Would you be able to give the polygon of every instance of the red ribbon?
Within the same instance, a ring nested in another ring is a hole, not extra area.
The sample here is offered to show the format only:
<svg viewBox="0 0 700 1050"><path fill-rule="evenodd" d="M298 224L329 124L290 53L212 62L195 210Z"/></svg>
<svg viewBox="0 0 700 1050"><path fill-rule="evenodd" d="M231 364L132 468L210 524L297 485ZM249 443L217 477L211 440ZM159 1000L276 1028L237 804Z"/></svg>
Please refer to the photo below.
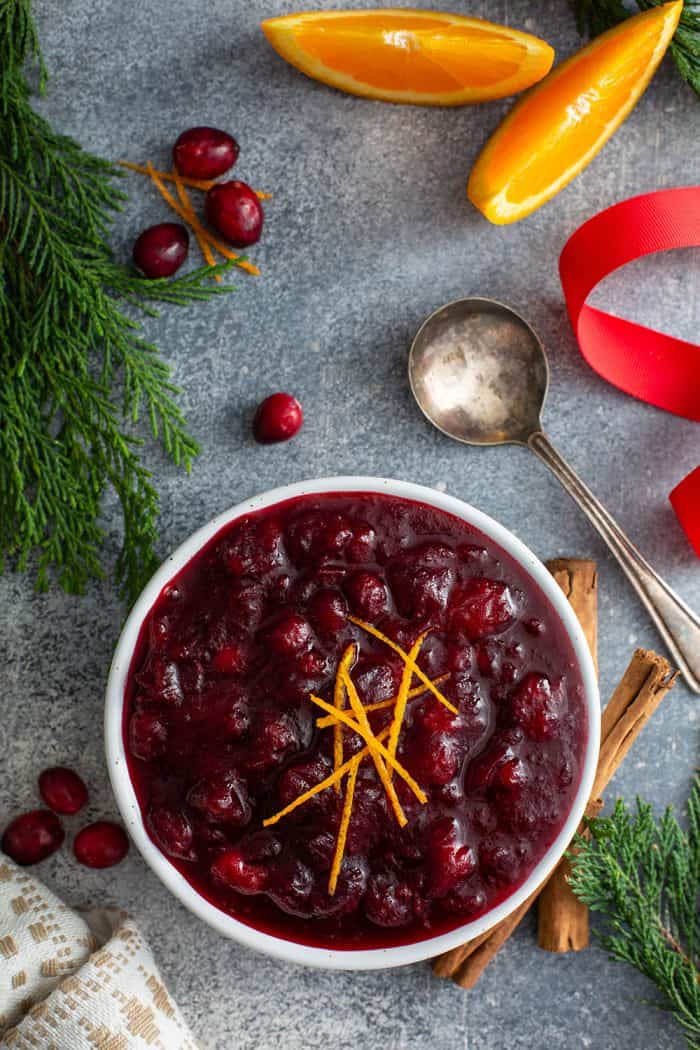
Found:
<svg viewBox="0 0 700 1050"><path fill-rule="evenodd" d="M576 230L566 243L560 257L560 275L570 319L582 353L593 369L609 382L637 398L695 421L700 421L700 346L615 316L587 305L585 300L598 283L610 273L634 259L656 252L688 247L700 247L700 185L648 193L619 203L596 215ZM671 493L671 502L696 551L700 554L700 471L698 467Z"/></svg>

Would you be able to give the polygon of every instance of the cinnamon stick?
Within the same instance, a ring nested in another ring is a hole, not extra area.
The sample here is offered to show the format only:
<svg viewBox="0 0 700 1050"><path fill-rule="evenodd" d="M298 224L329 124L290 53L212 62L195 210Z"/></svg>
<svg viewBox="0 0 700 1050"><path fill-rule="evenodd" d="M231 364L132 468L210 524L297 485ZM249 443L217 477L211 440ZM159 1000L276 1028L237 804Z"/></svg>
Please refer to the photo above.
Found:
<svg viewBox="0 0 700 1050"><path fill-rule="evenodd" d="M569 860L564 856L547 881L538 898L538 943L541 948L553 952L580 951L589 945L589 909L575 896L567 881L571 870ZM547 567L567 598L581 625L588 644L596 671L598 670L597 650L597 567L594 561L578 559L556 559L547 562Z"/></svg>
<svg viewBox="0 0 700 1050"><path fill-rule="evenodd" d="M623 676L603 714L600 758L590 801L586 811L587 816L595 815L599 807L599 797L641 731L664 697L674 685L677 677L666 660L652 651L636 650ZM438 976L451 978L463 988L472 988L485 968L516 927L540 891L541 887L520 908L495 928L471 942L441 956L433 963L433 971Z"/></svg>

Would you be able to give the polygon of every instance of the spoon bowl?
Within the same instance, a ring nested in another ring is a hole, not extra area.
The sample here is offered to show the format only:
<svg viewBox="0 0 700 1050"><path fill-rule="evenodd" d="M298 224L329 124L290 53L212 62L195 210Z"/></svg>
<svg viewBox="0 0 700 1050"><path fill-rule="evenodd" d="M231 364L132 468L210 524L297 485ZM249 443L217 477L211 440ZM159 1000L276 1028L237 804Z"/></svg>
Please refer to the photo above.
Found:
<svg viewBox="0 0 700 1050"><path fill-rule="evenodd" d="M542 429L540 417L548 389L549 371L543 345L529 324L510 307L490 298L472 297L452 302L431 313L416 334L409 355L409 381L416 401L427 419L447 436L469 445L521 444L533 451L550 469L590 521L624 571L660 631L690 688L700 694L700 619L649 564L605 508L554 447Z"/></svg>
<svg viewBox="0 0 700 1050"><path fill-rule="evenodd" d="M455 301L438 309L426 319L414 339L409 355L409 379L414 396L425 416L447 436L468 444L487 445L506 443L526 444L530 435L541 429L540 416L548 388L549 370L543 346L530 325L512 309L493 299L474 297Z"/></svg>

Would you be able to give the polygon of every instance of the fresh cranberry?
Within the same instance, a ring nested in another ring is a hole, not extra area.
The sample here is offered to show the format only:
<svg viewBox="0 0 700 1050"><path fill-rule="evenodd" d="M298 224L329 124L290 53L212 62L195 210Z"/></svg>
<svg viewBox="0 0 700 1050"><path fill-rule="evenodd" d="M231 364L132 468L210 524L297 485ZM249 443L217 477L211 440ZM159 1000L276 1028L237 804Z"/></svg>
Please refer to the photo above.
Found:
<svg viewBox="0 0 700 1050"><path fill-rule="evenodd" d="M148 826L156 842L164 852L173 857L192 860L193 829L190 821L182 809L165 806L152 806L149 811L147 820Z"/></svg>
<svg viewBox="0 0 700 1050"><path fill-rule="evenodd" d="M387 609L387 591L384 582L374 573L363 571L357 571L351 575L344 586L353 612L360 617L371 621L376 619Z"/></svg>
<svg viewBox="0 0 700 1050"><path fill-rule="evenodd" d="M444 785L451 781L459 772L463 757L464 750L454 735L443 733L434 733L426 741L422 740L409 750L411 768L420 782L426 784Z"/></svg>
<svg viewBox="0 0 700 1050"><path fill-rule="evenodd" d="M246 183L236 180L216 184L207 191L205 198L205 212L208 222L235 247L242 249L255 244L260 238L262 232L264 217L262 205L253 190Z"/></svg>
<svg viewBox="0 0 700 1050"><path fill-rule="evenodd" d="M125 832L121 826L109 821L98 821L84 827L76 836L73 844L73 848L76 859L85 866L98 869L110 867L122 861L129 850L129 841Z"/></svg>
<svg viewBox="0 0 700 1050"><path fill-rule="evenodd" d="M515 720L533 740L543 741L552 737L556 732L560 717L559 706L560 699L558 693L554 691L548 678L544 675L529 671L517 688L512 700L512 709Z"/></svg>
<svg viewBox="0 0 700 1050"><path fill-rule="evenodd" d="M302 652L310 646L312 633L308 621L298 613L288 613L278 619L274 625L270 628L267 634L267 641L270 647L276 654L287 657L296 655Z"/></svg>
<svg viewBox="0 0 700 1050"><path fill-rule="evenodd" d="M189 247L189 235L187 230L181 223L165 222L147 228L138 237L133 248L133 260L137 268L149 279L169 277L177 271L187 258Z"/></svg>
<svg viewBox="0 0 700 1050"><path fill-rule="evenodd" d="M309 613L318 630L323 634L334 635L342 631L347 624L347 604L344 597L339 591L330 589L322 589L314 593L309 603Z"/></svg>
<svg viewBox="0 0 700 1050"><path fill-rule="evenodd" d="M129 745L132 755L144 761L150 761L163 755L167 749L168 731L167 724L156 712L144 708L133 713L129 723Z"/></svg>
<svg viewBox="0 0 700 1050"><path fill-rule="evenodd" d="M352 533L352 537L347 546L347 557L350 562L361 564L373 560L375 551L376 535L375 531L368 523L360 523L353 526Z"/></svg>
<svg viewBox="0 0 700 1050"><path fill-rule="evenodd" d="M456 633L463 633L470 639L475 640L501 632L512 623L515 615L515 605L508 586L500 581L476 577L469 580L456 591L450 604L450 629Z"/></svg>
<svg viewBox="0 0 700 1050"><path fill-rule="evenodd" d="M88 790L81 777L71 769L63 767L53 767L43 771L39 777L39 792L43 800L54 812L65 815L71 815L80 811L88 801Z"/></svg>
<svg viewBox="0 0 700 1050"><path fill-rule="evenodd" d="M227 887L245 895L259 894L265 891L269 880L269 869L262 864L250 862L244 858L239 848L234 847L221 854L212 864L211 869L212 876Z"/></svg>
<svg viewBox="0 0 700 1050"><path fill-rule="evenodd" d="M238 523L225 547L224 556L227 570L234 578L249 575L262 575L274 569L283 562L283 538L279 523L274 519L259 521L252 519L245 519Z"/></svg>
<svg viewBox="0 0 700 1050"><path fill-rule="evenodd" d="M65 836L63 827L58 817L52 811L39 809L25 813L15 818L6 828L1 841L2 850L19 865L26 866L39 862L54 853L62 844Z"/></svg>
<svg viewBox="0 0 700 1050"><path fill-rule="evenodd" d="M271 395L261 402L256 411L253 423L253 432L257 443L268 444L283 442L295 436L302 426L303 420L303 412L300 403L290 394L279 392Z"/></svg>
<svg viewBox="0 0 700 1050"><path fill-rule="evenodd" d="M229 134L221 130L205 126L197 126L189 129L180 134L173 148L173 162L178 172L185 177L206 180L217 178L227 172L235 163L239 154L239 146L235 139Z"/></svg>

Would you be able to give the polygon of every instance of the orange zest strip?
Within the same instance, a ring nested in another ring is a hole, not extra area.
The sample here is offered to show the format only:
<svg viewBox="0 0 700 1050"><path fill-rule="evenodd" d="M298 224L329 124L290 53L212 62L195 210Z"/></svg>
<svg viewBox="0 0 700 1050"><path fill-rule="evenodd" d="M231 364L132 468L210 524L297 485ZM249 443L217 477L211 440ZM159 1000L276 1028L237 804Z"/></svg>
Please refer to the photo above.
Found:
<svg viewBox="0 0 700 1050"><path fill-rule="evenodd" d="M310 694L311 701L343 722L346 726L364 739L371 755L374 749L383 760L387 761L395 771L407 784L421 803L425 803L428 798L417 783L397 759L391 757L381 741L390 733L390 726L375 736L368 722L364 725L359 719L355 720L346 711L337 711L329 704L320 697ZM351 706L354 714L353 698L354 684L348 685L348 678L345 679ZM359 708L363 710L360 703Z"/></svg>
<svg viewBox="0 0 700 1050"><path fill-rule="evenodd" d="M341 821L329 878L328 890L329 896L334 896L345 850L346 841L352 810L356 782L361 759L357 755L352 760L347 780L345 796Z"/></svg>
<svg viewBox="0 0 700 1050"><path fill-rule="evenodd" d="M397 695L385 700L376 702L368 705L364 705L365 712L369 713L390 708L397 702ZM330 715L316 719L316 724L318 728L326 728L336 724L337 720L334 716ZM407 695L407 700L412 699L423 694L427 691L425 686L421 684L410 689ZM449 673L445 673L431 680L436 687L450 677Z"/></svg>
<svg viewBox="0 0 700 1050"><path fill-rule="evenodd" d="M198 225L192 204L188 193L183 183L177 178L175 182L179 199L186 213L186 220L190 225L194 232L203 255L207 263L211 266L216 265L216 261L207 239L203 235ZM217 283L221 283L221 274L216 274L215 279Z"/></svg>
<svg viewBox="0 0 700 1050"><path fill-rule="evenodd" d="M334 686L334 707L339 710L345 706L345 686L340 672L341 668L348 670L355 658L355 647L350 644L342 655L336 675ZM338 769L343 761L343 729L341 721L335 721L333 725L334 739L334 769ZM341 787L339 781L336 785L336 792L340 795Z"/></svg>
<svg viewBox="0 0 700 1050"><path fill-rule="evenodd" d="M413 678L415 663L428 631L424 631L418 638L409 652L408 661L404 667L398 693L387 749L392 757L395 758L400 733L405 713L409 689ZM392 774L390 770L389 774L390 778Z"/></svg>
<svg viewBox="0 0 700 1050"><path fill-rule="evenodd" d="M341 780L344 775L350 771L355 760L364 758L370 754L369 747L365 747L353 757L349 759L333 773L303 793L277 813L263 821L263 826L266 827L274 824L319 793ZM386 727L374 738L378 741L382 741L389 736L390 727Z"/></svg>
<svg viewBox="0 0 700 1050"><path fill-rule="evenodd" d="M259 275L260 271L256 266L243 259L239 259L239 256L206 230L202 225L194 212L190 214L182 205L178 203L164 184L150 162L146 166L147 171L160 193L173 210L186 222L190 224L197 237L201 237L228 259L236 260L239 267L254 275ZM216 262L211 256L211 263L205 252L205 257L211 266Z"/></svg>
<svg viewBox="0 0 700 1050"><path fill-rule="evenodd" d="M386 792L400 828L404 827L408 822L386 768L380 747L386 752L385 748L377 743L354 686L348 674L342 675L353 712L357 718L356 722L345 716L343 712L337 712L338 717L352 728L356 726L356 731L365 739L380 780ZM313 702L318 699L312 696Z"/></svg>
<svg viewBox="0 0 700 1050"><path fill-rule="evenodd" d="M397 653L406 663L411 665L412 671L435 697L441 703L456 716L460 712L447 700L430 679L398 644L370 624L351 615L347 618L354 624L384 643Z"/></svg>
<svg viewBox="0 0 700 1050"><path fill-rule="evenodd" d="M215 185L217 185L217 180L205 180L185 177L176 172L165 172L155 169L153 169L156 176L163 180L169 181L177 183L179 182L186 186L204 191L206 192ZM126 169L144 174L150 174L147 166L124 161L118 161L117 163ZM254 190L255 195L261 200L272 199L273 194L264 191Z"/></svg>

